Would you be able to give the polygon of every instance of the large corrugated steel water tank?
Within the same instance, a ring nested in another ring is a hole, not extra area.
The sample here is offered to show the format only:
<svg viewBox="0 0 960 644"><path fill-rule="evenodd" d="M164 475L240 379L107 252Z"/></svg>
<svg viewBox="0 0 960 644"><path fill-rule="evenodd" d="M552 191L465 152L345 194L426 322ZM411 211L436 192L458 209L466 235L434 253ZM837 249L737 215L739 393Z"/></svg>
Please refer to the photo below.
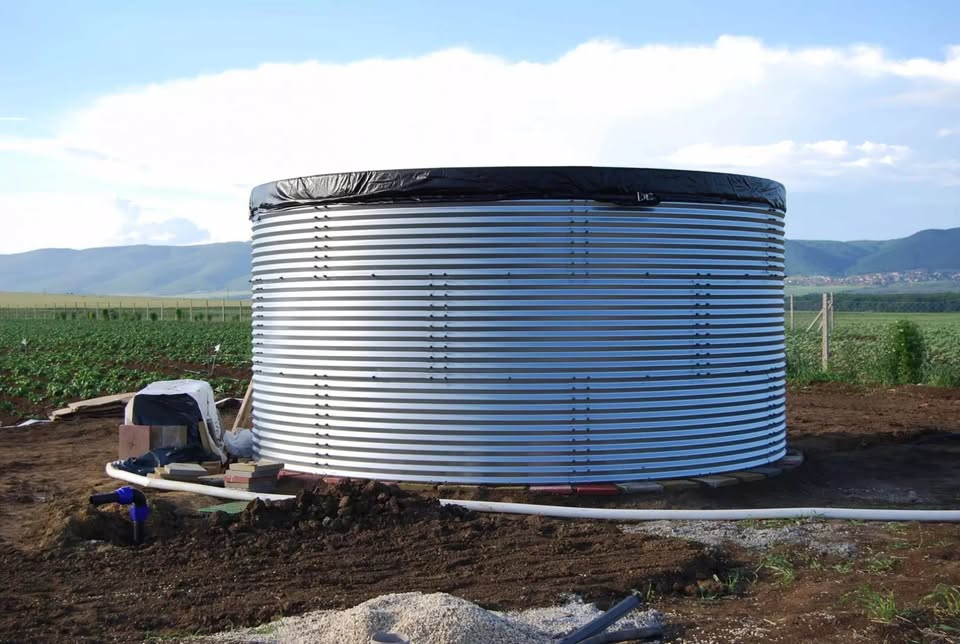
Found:
<svg viewBox="0 0 960 644"><path fill-rule="evenodd" d="M785 191L781 184L766 179L717 173L594 167L424 169L320 175L265 184L252 192L253 251L254 427L256 453L300 471L387 480L493 484L620 482L701 475L759 466L784 456L786 446L783 296Z"/></svg>

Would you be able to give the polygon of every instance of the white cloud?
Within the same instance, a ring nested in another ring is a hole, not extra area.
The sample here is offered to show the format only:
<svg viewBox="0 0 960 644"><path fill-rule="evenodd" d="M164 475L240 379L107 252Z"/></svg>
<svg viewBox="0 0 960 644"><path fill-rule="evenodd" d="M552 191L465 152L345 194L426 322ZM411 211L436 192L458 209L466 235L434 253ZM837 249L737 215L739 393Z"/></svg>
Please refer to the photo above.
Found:
<svg viewBox="0 0 960 644"><path fill-rule="evenodd" d="M943 138L958 135L960 135L960 128L940 128L936 133L937 137Z"/></svg>
<svg viewBox="0 0 960 644"><path fill-rule="evenodd" d="M883 51L879 48L861 45L853 48L851 54L843 60L844 64L860 72L876 75L887 74L904 78L930 80L954 84L960 83L960 45L948 47L944 61L938 61L922 58L916 58L904 60L895 60L887 58Z"/></svg>
<svg viewBox="0 0 960 644"><path fill-rule="evenodd" d="M221 200L162 199L148 198L141 202L132 202L109 192L71 193L20 192L0 195L0 209L3 233L0 237L0 253L14 253L36 248L83 248L130 244L201 243L213 240L242 239L247 236L247 225L244 218L246 203L242 197L226 204Z"/></svg>
<svg viewBox="0 0 960 644"><path fill-rule="evenodd" d="M82 248L103 245L112 241L113 231L118 230L123 222L123 213L116 207L114 198L108 194L69 195L27 192L23 193L0 194L0 211L3 215L3 233L0 237L0 253L20 252L32 248Z"/></svg>
<svg viewBox="0 0 960 644"><path fill-rule="evenodd" d="M858 100L858 90L889 95L912 91L956 91L960 86L960 47L950 48L943 59L893 59L876 47L790 49L771 47L754 38L724 36L709 44L627 46L607 41L588 42L549 62L514 61L457 48L409 58L363 60L341 65L314 61L274 64L152 84L104 96L66 115L51 138L0 137L0 150L53 159L114 188L109 200L131 199L158 222L188 218L217 240L246 238L245 199L252 185L285 177L326 172L393 167L530 164L665 165L743 171L806 185L843 173L870 174L911 162L910 141L857 143L833 125L826 111ZM112 224L111 206L104 209L101 239L121 238L122 224ZM47 245L39 227L31 234L24 228L21 245ZM60 197L52 195L49 208L58 207Z"/></svg>
<svg viewBox="0 0 960 644"><path fill-rule="evenodd" d="M910 147L867 141L857 146L843 140L827 140L808 143L800 143L790 140L784 140L776 143L761 145L717 145L710 143L695 144L680 148L668 157L669 162L681 167L730 171L760 172L778 177L782 180L808 184L814 176L829 177L876 167L890 167L905 161L910 155Z"/></svg>

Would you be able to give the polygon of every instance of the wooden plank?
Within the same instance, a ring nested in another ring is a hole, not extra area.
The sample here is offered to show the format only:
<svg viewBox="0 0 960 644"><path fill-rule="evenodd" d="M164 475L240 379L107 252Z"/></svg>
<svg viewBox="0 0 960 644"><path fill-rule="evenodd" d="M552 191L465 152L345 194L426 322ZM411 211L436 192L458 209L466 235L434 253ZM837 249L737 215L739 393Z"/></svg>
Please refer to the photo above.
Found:
<svg viewBox="0 0 960 644"><path fill-rule="evenodd" d="M821 330L822 336L821 367L823 371L827 371L829 367L830 339L830 324L828 308L829 305L828 296L825 292L822 296L822 306L821 313L822 319Z"/></svg>
<svg viewBox="0 0 960 644"><path fill-rule="evenodd" d="M252 412L252 380L247 388L232 428L232 432L236 432L239 428L249 428L249 423Z"/></svg>
<svg viewBox="0 0 960 644"><path fill-rule="evenodd" d="M53 411L49 416L50 420L58 420L72 417L75 413L73 409L68 407Z"/></svg>
<svg viewBox="0 0 960 644"><path fill-rule="evenodd" d="M87 409L88 408L109 405L125 404L137 394L135 392L105 396L68 403L68 407L73 410Z"/></svg>
<svg viewBox="0 0 960 644"><path fill-rule="evenodd" d="M201 420L198 424L198 429L202 446L206 452L213 453L211 448L210 439L205 421Z"/></svg>

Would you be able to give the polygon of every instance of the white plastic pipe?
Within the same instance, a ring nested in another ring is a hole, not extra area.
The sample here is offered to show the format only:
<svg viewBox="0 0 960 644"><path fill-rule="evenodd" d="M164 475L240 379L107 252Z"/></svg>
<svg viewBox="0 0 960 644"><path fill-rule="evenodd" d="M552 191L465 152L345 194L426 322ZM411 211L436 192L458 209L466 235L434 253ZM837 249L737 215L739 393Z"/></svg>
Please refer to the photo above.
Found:
<svg viewBox="0 0 960 644"><path fill-rule="evenodd" d="M816 507L708 510L593 508L447 499L440 499L441 505L457 505L476 512L536 515L558 518L609 520L626 522L660 520L726 520L806 518L881 521L960 522L960 510L915 510L838 508ZM279 500L295 498L293 495L258 493L186 482L161 479L154 479L117 469L107 463L105 472L107 476L148 488L190 492L221 498L236 500Z"/></svg>
<svg viewBox="0 0 960 644"><path fill-rule="evenodd" d="M707 510L701 509L686 510L676 509L610 509L462 500L440 499L442 505L458 505L473 511L539 515L548 517L626 521L667 520L730 520L807 518L888 521L960 522L960 510L917 510L840 508L818 507Z"/></svg>
<svg viewBox="0 0 960 644"><path fill-rule="evenodd" d="M191 492L225 499L250 501L258 498L266 500L280 500L296 498L292 495L280 494L258 493L187 482L162 479L155 479L118 469L108 463L105 467L105 472L109 477L135 484L142 487L166 490Z"/></svg>

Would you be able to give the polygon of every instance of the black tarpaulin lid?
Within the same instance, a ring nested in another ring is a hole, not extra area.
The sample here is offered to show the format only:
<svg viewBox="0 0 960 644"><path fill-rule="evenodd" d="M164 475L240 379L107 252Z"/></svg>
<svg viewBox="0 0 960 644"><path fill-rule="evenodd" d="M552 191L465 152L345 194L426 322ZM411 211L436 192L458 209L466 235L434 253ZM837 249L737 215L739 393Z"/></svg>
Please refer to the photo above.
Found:
<svg viewBox="0 0 960 644"><path fill-rule="evenodd" d="M584 199L626 205L642 205L666 201L743 202L764 205L780 210L786 210L784 186L776 181L744 175L682 170L567 166L563 167L480 167L385 170L327 174L282 180L257 186L251 193L250 213L307 205L422 202L427 201L490 201L524 199Z"/></svg>

